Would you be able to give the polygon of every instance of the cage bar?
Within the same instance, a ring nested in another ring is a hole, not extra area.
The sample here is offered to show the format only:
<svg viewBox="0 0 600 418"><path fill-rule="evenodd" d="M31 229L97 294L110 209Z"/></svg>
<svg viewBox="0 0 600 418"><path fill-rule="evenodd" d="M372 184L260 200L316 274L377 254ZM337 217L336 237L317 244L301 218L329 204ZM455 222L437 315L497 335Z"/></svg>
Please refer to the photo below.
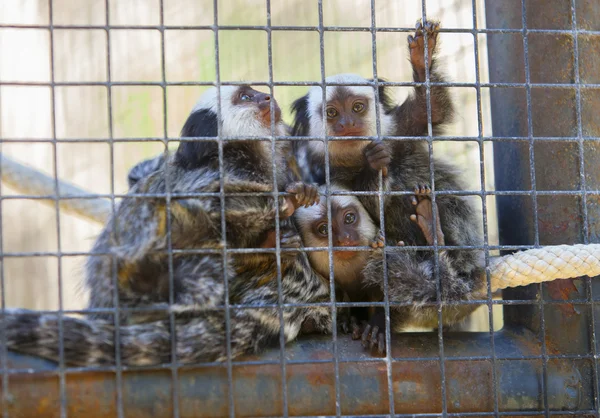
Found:
<svg viewBox="0 0 600 418"><path fill-rule="evenodd" d="M391 336L388 294L380 304L338 303L334 298L331 221L329 225L329 254L332 297L330 303L334 325L333 336L310 336L286 345L281 331L278 348L269 349L263 355L231 360L229 331L227 337L227 362L180 366L173 350L172 363L156 367L124 367L119 363L102 368L70 368L27 356L3 352L3 417L125 416L130 417L273 416L409 416L599 415L599 384L594 295L600 291L600 281L587 278L536 285L505 291L501 300L467 301L488 306L490 333L470 333L414 333ZM267 25L219 25L218 0L213 0L213 25L164 25L164 0L160 0L160 25L112 25L109 19L109 0L105 0L106 25L53 25L51 0L49 25L0 24L0 28L49 30L52 44L54 29L99 29L107 33L107 82L54 81L54 55L51 43L51 82L0 81L0 86L46 86L52 89L52 116L54 120L54 88L65 86L102 86L108 90L109 138L59 139L53 122L51 138L26 140L33 143L51 143L54 153L54 182L58 195L56 145L71 142L110 143L111 193L89 194L83 198L110 198L114 211L114 199L124 197L114 192L114 143L121 142L167 142L181 139L168 137L166 87L238 85L242 82L221 81L219 62L219 30L254 30L267 32L269 81L244 81L273 90L275 86L321 86L325 97L325 32L370 32L372 39L373 81L367 85L407 86L424 85L429 99L430 86L469 87L477 90L478 136L432 137L430 103L427 114L430 127L427 137L381 137L379 123L376 137L331 138L327 136L290 139L331 141L353 139L428 140L430 163L433 141L477 141L480 148L481 191L435 191L434 196L446 194L480 196L485 220L487 196L496 198L500 225L500 246L485 242L486 260L490 250L514 251L548 244L589 243L600 237L597 215L600 165L591 161L586 152L598 143L600 133L582 129L587 117L600 109L583 112L582 95L600 85L581 78L581 68L600 68L600 55L580 56L580 37L600 36L600 32L581 24L580 4L574 0L553 0L552 7L540 0L485 1L486 29L477 26L477 0L472 1L473 29L442 29L442 33L471 33L475 39L476 82L439 83L427 82L423 83L378 81L376 34L383 32L412 32L414 28L376 27L375 0L370 1L371 27L326 26L323 22L323 0L317 0L318 26L272 25L270 13L271 1L267 0ZM153 138L118 138L113 135L111 88L117 86L159 86L162 90L164 135ZM161 81L111 81L110 31L114 29L157 30L161 36ZM170 82L166 77L164 31L169 29L214 31L216 82ZM319 33L320 80L289 82L273 81L271 31L311 31ZM389 348L386 358L372 357L348 336L337 334L335 307L384 306L386 313L386 338ZM50 256L61 258L88 254L61 250L59 229L57 252L15 252L1 245L3 261L11 257ZM484 142L493 142L496 190L485 190ZM480 82L478 35L487 36L490 82ZM483 135L481 90L490 89L493 136ZM72 196L4 196L0 199L53 199L58 230L60 201ZM172 197L220 196L222 220L225 204L222 182L219 193L165 194L167 208ZM492 306L504 305L505 329L493 332ZM301 305L284 304L281 299L280 242L276 246L279 291L278 320L283 321L282 309ZM600 3L586 2L584 19L600 21ZM195 250L173 250L169 242L170 303L174 302L172 256ZM413 192L388 192L381 189L375 192L328 193L332 195L373 194L382 197ZM228 253L270 252L264 249L216 250L226 263ZM225 285L225 318L228 331L230 310L249 307L230 304ZM219 164L223 167L223 142L232 139L219 137ZM247 139L273 141L290 138L273 136ZM1 138L2 143L21 142L22 138ZM435 244L430 247L436 254L447 247ZM115 324L121 311L115 297ZM326 156L326 177L329 184L329 160ZM426 3L421 1L422 16L426 17ZM81 312L61 309L61 315ZM523 53L523 63L514 56ZM331 218L330 198L326 208ZM220 228L226 237L224 220ZM4 269L0 266L4 289Z"/></svg>

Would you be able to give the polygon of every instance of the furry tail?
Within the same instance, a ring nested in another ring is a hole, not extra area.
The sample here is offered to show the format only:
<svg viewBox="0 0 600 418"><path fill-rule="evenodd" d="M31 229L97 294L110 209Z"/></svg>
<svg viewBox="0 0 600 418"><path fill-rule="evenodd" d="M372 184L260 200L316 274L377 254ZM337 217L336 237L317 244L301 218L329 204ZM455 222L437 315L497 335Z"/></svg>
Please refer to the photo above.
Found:
<svg viewBox="0 0 600 418"><path fill-rule="evenodd" d="M108 321L74 317L64 315L62 319L62 350L65 365L73 367L83 367L115 365L117 340L121 364L131 366L142 366L172 363L172 341L169 320L131 325L120 326L118 340L114 324ZM175 321L175 361L179 363L222 361L227 358L224 313L220 310L219 311L195 312L193 317L177 317ZM27 310L5 310L1 329L5 334L6 346L10 350L59 362L61 353L60 348L59 322L57 314L43 314ZM231 313L231 356L235 357L247 353L256 353L265 347L269 341L275 341L278 335L267 329L248 312L241 311Z"/></svg>

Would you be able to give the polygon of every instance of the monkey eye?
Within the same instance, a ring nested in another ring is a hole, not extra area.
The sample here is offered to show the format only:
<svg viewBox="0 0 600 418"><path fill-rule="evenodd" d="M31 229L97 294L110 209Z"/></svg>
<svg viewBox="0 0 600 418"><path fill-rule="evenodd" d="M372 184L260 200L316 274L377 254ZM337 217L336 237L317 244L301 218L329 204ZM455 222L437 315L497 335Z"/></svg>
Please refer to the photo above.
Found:
<svg viewBox="0 0 600 418"><path fill-rule="evenodd" d="M243 93L241 94L240 95L240 100L245 101L249 101L251 100L251 96L247 94Z"/></svg>
<svg viewBox="0 0 600 418"><path fill-rule="evenodd" d="M354 223L356 219L356 215L354 213L350 212L348 212L345 216L344 220L345 224L350 224Z"/></svg>
<svg viewBox="0 0 600 418"><path fill-rule="evenodd" d="M327 223L323 223L318 226L317 230L319 233L320 234L326 236L328 233Z"/></svg>
<svg viewBox="0 0 600 418"><path fill-rule="evenodd" d="M336 109L332 107L328 107L326 111L327 117L330 119L334 118L338 113Z"/></svg>
<svg viewBox="0 0 600 418"><path fill-rule="evenodd" d="M363 111L365 107L365 105L364 104L360 102L355 102L353 106L353 110L355 113L359 113Z"/></svg>

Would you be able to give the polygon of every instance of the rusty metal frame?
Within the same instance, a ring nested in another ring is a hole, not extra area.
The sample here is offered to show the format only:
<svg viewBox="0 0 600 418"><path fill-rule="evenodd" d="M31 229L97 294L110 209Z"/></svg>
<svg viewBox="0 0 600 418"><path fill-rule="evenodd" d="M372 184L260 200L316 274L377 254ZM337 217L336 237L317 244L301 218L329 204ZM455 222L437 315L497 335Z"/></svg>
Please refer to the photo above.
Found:
<svg viewBox="0 0 600 418"><path fill-rule="evenodd" d="M303 338L287 346L281 333L279 346L262 355L219 364L179 365L173 352L173 362L159 367L135 368L122 366L117 358L115 367L75 369L8 352L2 343L2 417L107 416L132 417L263 416L523 416L580 415L599 416L598 331L595 301L600 293L600 281L587 278L505 291L503 300L488 299L465 302L488 305L490 333L439 333L407 334L390 338L388 294L380 305L387 311L386 339L391 348L385 358L373 358L345 336L324 337ZM433 137L430 129L427 137L376 137L392 140L427 140L431 158L433 141L478 141L480 153L481 190L436 192L433 197L447 193L481 197L484 219L487 217L487 196L497 198L501 239L500 246L489 245L486 221L484 229L486 261L491 250L511 251L558 243L590 243L599 239L600 169L586 153L586 147L600 143L600 131L583 132L582 95L600 89L599 80L582 80L581 67L600 68L600 56L586 56L584 65L578 50L580 39L600 38L600 28L580 23L600 21L600 5L582 0L553 0L552 8L539 0L486 1L487 29L477 27L477 2L472 0L473 29L442 29L450 33L471 33L475 41L476 83L443 83L455 87L468 87L476 89L479 133L477 137ZM219 26L218 0L214 0L214 25L202 26L165 26L162 0L160 0L160 25L112 26L109 20L109 0L105 0L106 26L53 25L53 0L49 0L49 25L0 24L0 28L45 29L50 32L51 78L50 83L0 81L0 86L50 86L53 122L55 86L105 86L108 94L109 138L87 139L83 142L110 143L111 194L76 195L76 199L107 197L113 201L123 196L114 193L114 143L136 141L168 142L182 139L167 136L167 86L240 84L219 79L219 30L255 30L267 32L269 68L269 81L249 81L253 85L264 86L325 86L325 31L360 31L372 33L373 82L368 85L414 86L412 82L383 82L377 78L376 35L380 32L409 32L412 28L376 27L375 0L371 0L371 28L323 25L323 0L318 0L319 25L302 27L271 25L270 0L266 0L268 24L251 26ZM101 29L107 33L107 82L55 82L54 78L53 29ZM113 82L110 78L110 31L114 29L157 30L161 33L161 82ZM113 136L111 86L158 86L163 89L164 136L155 138L117 138ZM165 76L164 31L169 30L211 30L215 33L216 83L167 81ZM318 32L320 41L321 81L273 82L271 33L277 30ZM550 113L554 102L535 100L535 91L573 91L574 114L567 111ZM58 260L60 296L62 295L61 258L85 253L61 251L59 232L56 252L9 252L0 244L1 257L54 256ZM485 189L484 142L494 143L496 190ZM542 66L548 52L570 57L572 73L565 75ZM493 136L483 136L481 89L490 89ZM479 35L486 36L491 73L489 82L480 82ZM58 191L56 144L79 140L57 138L54 122L52 137L27 141L52 143L54 151L54 180ZM12 195L0 199L54 199L58 232L60 201L75 197L54 195L46 196ZM504 305L505 328L500 332L493 332L492 305ZM559 135L537 130L542 125L569 125L572 129ZM535 38L547 36L564 41L542 49ZM365 305L336 302L333 294L329 305L336 323L335 307ZM222 252L262 252L266 249L226 250ZM230 305L226 296L224 310L248 308ZM4 290L4 269L0 263L0 287ZM1 142L22 142L23 138L0 138ZM532 201L517 210L517 199ZM120 310L116 299L113 311L117 322ZM509 74L523 75L522 80L506 79ZM554 171L543 168L552 161L558 166ZM555 228L565 217L569 218L565 228ZM89 312L64 310L59 302L61 314ZM385 192L379 189L378 196L411 192ZM223 142L232 138L219 138L221 164ZM427 17L426 2L422 0L422 17ZM314 140L341 140L327 137L302 138ZM515 57L515 52L523 51L523 63ZM426 91L434 84L427 74ZM566 25L562 14L567 9L570 14ZM167 206L176 194L167 192ZM578 199L575 207L566 204L569 200ZM275 308L299 305L278 303ZM278 140L273 137L244 140ZM215 138L196 138L182 140L210 140ZM432 245L436 253L444 246ZM281 254L278 242L274 253ZM328 250L335 250L330 240Z"/></svg>

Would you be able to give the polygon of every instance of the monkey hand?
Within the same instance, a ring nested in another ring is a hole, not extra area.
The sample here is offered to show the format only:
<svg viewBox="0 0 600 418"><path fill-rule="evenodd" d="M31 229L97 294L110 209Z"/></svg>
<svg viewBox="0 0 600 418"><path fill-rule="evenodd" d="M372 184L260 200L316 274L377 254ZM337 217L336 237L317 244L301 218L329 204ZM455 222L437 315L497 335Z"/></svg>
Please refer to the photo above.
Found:
<svg viewBox="0 0 600 418"><path fill-rule="evenodd" d="M280 248L294 249L298 249L302 247L302 241L300 235L296 231L289 229L280 230ZM282 259L296 258L299 252L295 251L284 251L280 253Z"/></svg>
<svg viewBox="0 0 600 418"><path fill-rule="evenodd" d="M416 28L414 36L410 35L408 37L408 43L411 63L413 67L417 72L422 80L425 81L425 44L424 33L427 32L428 62L428 67L431 68L433 56L437 42L437 36L439 32L440 23L435 21L427 21L423 22L419 20L416 25Z"/></svg>
<svg viewBox="0 0 600 418"><path fill-rule="evenodd" d="M309 317L302 322L300 330L300 334L306 335L307 334L313 334L318 333L318 327L314 318Z"/></svg>
<svg viewBox="0 0 600 418"><path fill-rule="evenodd" d="M410 219L419 226L425 237L428 245L434 245L434 234L437 234L437 245L444 245L445 241L443 232L441 226L439 211L437 211L437 204L433 205L431 198L431 187L427 184L423 184L414 186L414 194L411 198L411 202L415 207L415 214L410 215ZM434 228L433 220L433 211L436 210L436 224Z"/></svg>
<svg viewBox="0 0 600 418"><path fill-rule="evenodd" d="M353 340L358 340L362 333L363 328L366 324L366 321L362 321L362 324L359 324L356 316L351 313L352 309L348 308L338 308L338 329L345 334L351 334Z"/></svg>
<svg viewBox="0 0 600 418"><path fill-rule="evenodd" d="M296 182L287 185L285 190L293 196L287 196L286 199L289 199L289 204L292 205L294 210L302 206L308 207L319 203L320 199L317 184L309 184L300 182Z"/></svg>
<svg viewBox="0 0 600 418"><path fill-rule="evenodd" d="M382 230L379 230L376 235L374 239L370 241L370 245L371 247L376 249L383 248L385 245L385 239L384 239Z"/></svg>
<svg viewBox="0 0 600 418"><path fill-rule="evenodd" d="M374 140L369 144L365 147L364 152L365 157L369 165L373 170L377 171L382 170L382 173L385 177L387 174L387 168L391 161L391 155L390 151L386 145L380 140Z"/></svg>
<svg viewBox="0 0 600 418"><path fill-rule="evenodd" d="M323 334L331 334L332 330L331 327L332 325L330 308L326 307L311 309L307 316L304 320L301 325L300 334L312 334L316 333Z"/></svg>
<svg viewBox="0 0 600 418"><path fill-rule="evenodd" d="M378 354L382 355L386 354L385 335L385 313L383 308L377 308L376 312L365 327L361 337L361 341L364 348L371 350L375 348Z"/></svg>

